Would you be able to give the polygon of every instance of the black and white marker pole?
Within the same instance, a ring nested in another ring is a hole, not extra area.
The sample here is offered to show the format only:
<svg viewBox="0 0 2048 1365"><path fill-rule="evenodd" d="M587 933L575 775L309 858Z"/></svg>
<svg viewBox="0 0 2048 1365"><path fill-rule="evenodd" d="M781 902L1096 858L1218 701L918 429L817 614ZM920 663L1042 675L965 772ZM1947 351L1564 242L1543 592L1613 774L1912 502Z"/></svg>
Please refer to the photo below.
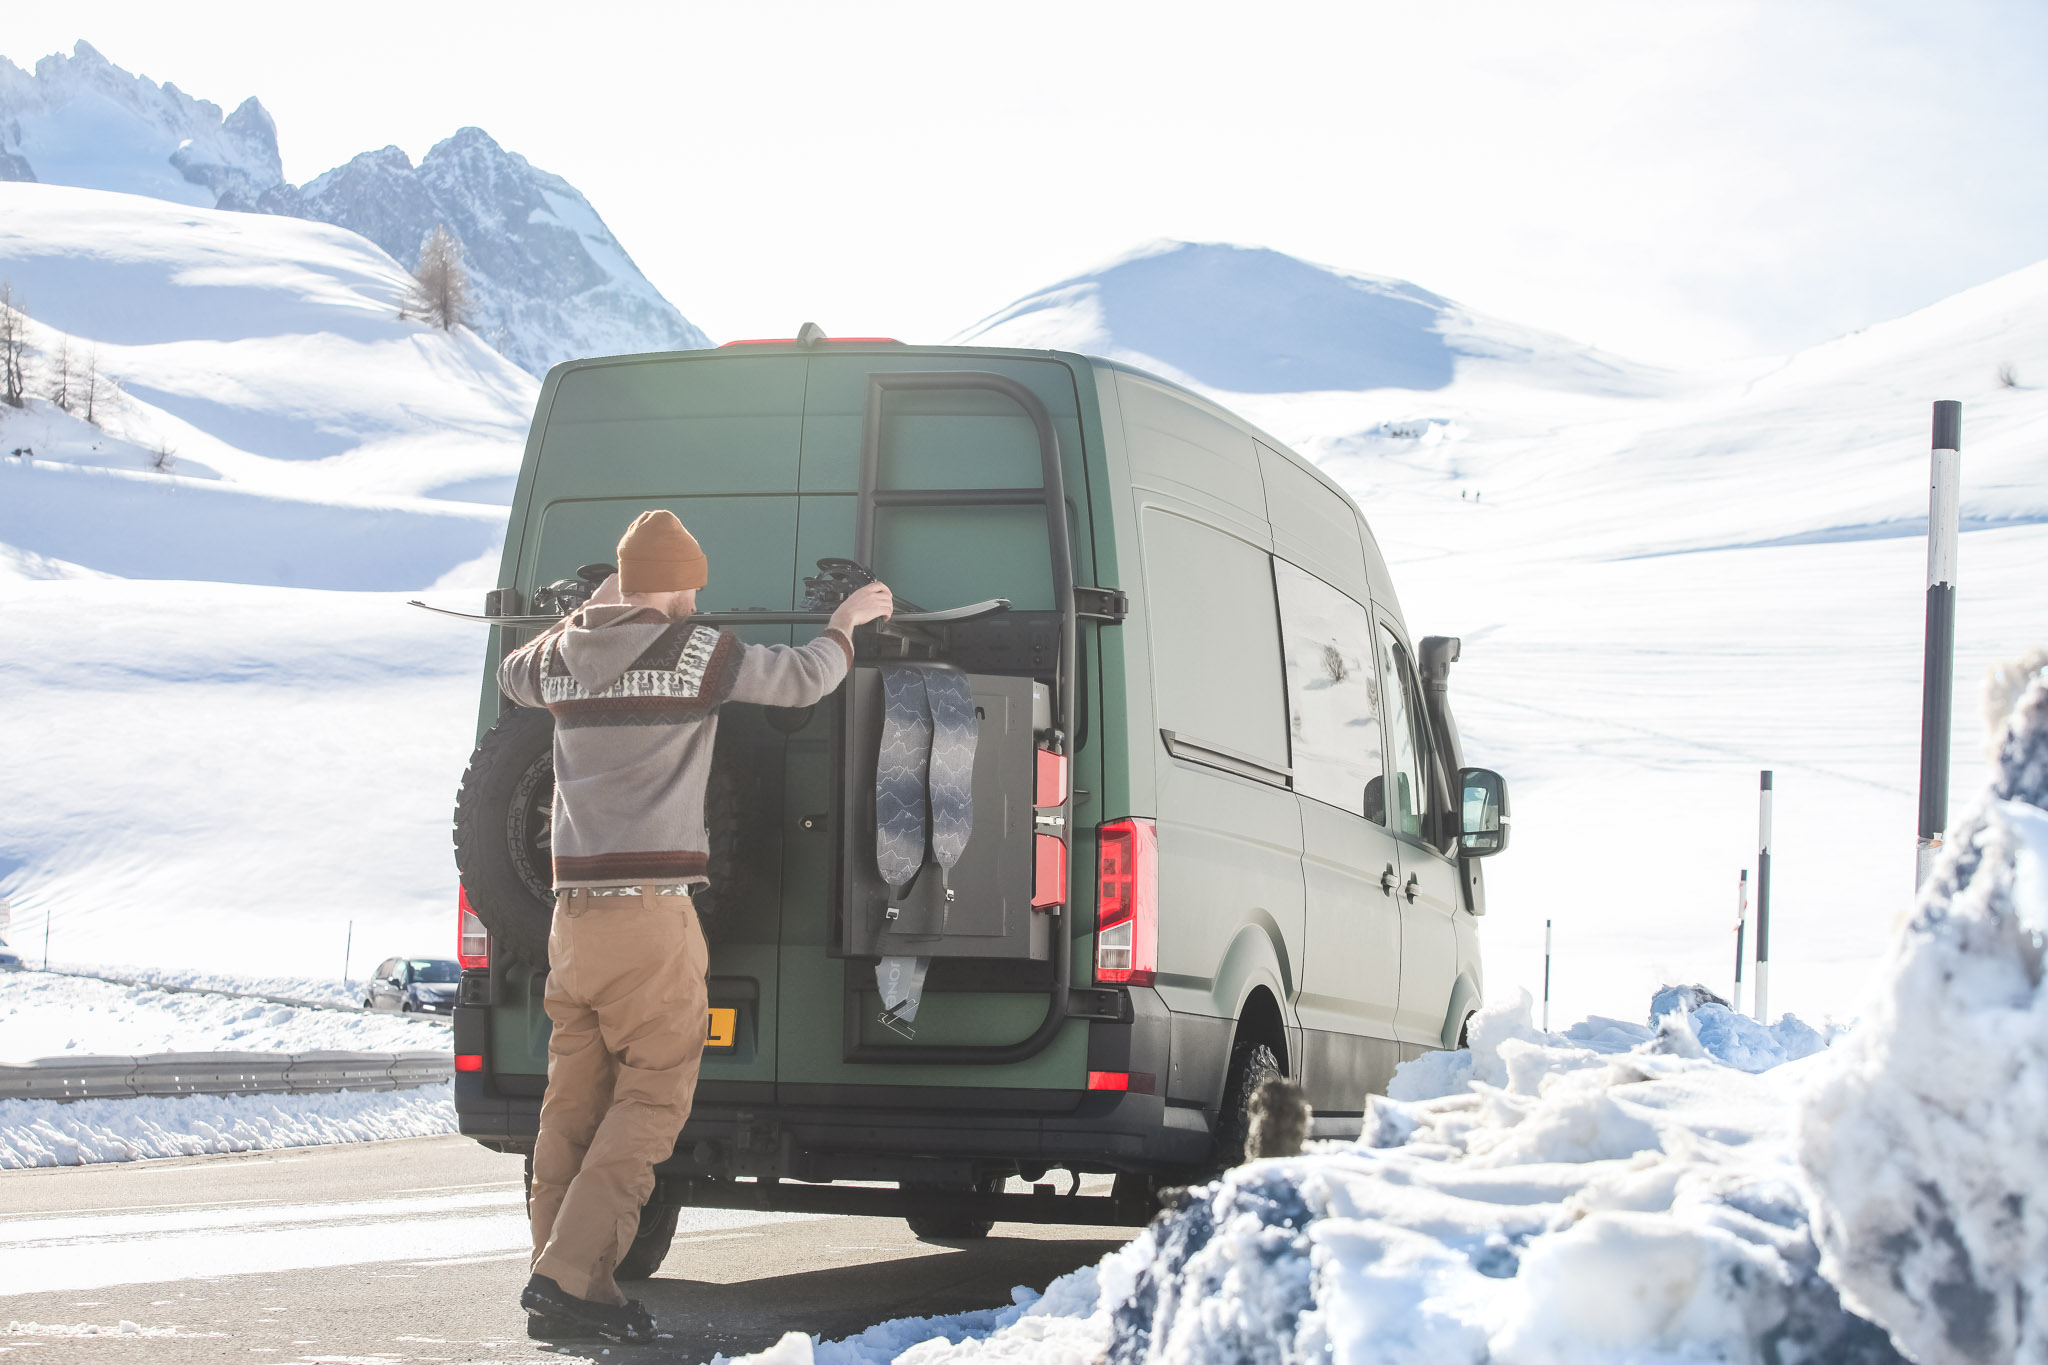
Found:
<svg viewBox="0 0 2048 1365"><path fill-rule="evenodd" d="M1552 947L1552 922L1546 918L1542 1010L1541 1028L1548 1033L1550 1020L1550 990Z"/></svg>
<svg viewBox="0 0 2048 1365"><path fill-rule="evenodd" d="M1960 402L1945 400L1934 402L1928 530L1928 557L1923 680L1923 710L1916 873L1916 888L1927 881L1942 843L1947 817L1953 690L1956 585L1959 529Z"/></svg>
<svg viewBox="0 0 2048 1365"><path fill-rule="evenodd" d="M1769 769L1761 772L1759 818L1759 843L1757 887L1757 918L1755 979L1756 1001L1755 1017L1761 1022L1769 1023L1767 995L1769 964L1770 895L1773 799L1773 773Z"/></svg>
<svg viewBox="0 0 2048 1365"><path fill-rule="evenodd" d="M1738 895L1738 913L1736 927L1735 965L1732 1007L1735 1013L1740 1014L1743 1009L1743 965L1748 906L1748 868L1743 868L1740 873Z"/></svg>

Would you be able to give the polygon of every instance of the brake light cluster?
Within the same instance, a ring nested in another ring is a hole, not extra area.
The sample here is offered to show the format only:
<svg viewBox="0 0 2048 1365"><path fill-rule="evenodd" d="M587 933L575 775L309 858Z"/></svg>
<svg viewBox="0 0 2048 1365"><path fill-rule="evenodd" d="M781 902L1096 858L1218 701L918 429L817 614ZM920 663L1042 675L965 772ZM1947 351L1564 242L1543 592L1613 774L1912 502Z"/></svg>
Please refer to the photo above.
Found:
<svg viewBox="0 0 2048 1365"><path fill-rule="evenodd" d="M1095 974L1097 983L1139 986L1154 984L1157 968L1157 829L1151 820L1125 819L1103 824L1098 831L1098 907Z"/></svg>
<svg viewBox="0 0 2048 1365"><path fill-rule="evenodd" d="M792 337L788 338L760 338L736 339L721 344L718 349L742 346L783 345L793 345L806 344L803 338ZM884 344L903 345L897 338L879 337L817 337L818 342L842 344Z"/></svg>
<svg viewBox="0 0 2048 1365"><path fill-rule="evenodd" d="M489 968L489 933L469 904L466 889L458 883L458 933L457 956L461 968L468 970Z"/></svg>

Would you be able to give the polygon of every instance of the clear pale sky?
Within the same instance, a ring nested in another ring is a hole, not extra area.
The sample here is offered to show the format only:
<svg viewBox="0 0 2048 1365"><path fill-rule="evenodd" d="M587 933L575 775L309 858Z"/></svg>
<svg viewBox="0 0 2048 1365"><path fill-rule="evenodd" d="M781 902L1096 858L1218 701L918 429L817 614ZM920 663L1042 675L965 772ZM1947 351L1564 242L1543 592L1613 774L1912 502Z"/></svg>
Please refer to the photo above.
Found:
<svg viewBox="0 0 2048 1365"><path fill-rule="evenodd" d="M1646 359L1683 362L1790 348L1879 321L2048 256L2048 5L2038 0L1636 0L1577 3L917 3L836 3L167 4L80 0L11 8L0 52L23 67L84 37L115 63L229 108L256 94L277 118L287 176L299 183L360 152L394 142L414 157L467 123L581 188L656 285L714 338L789 334L808 318L834 332L938 340L1023 294L1160 236L1264 245L1333 265L1403 277L1476 308Z"/></svg>

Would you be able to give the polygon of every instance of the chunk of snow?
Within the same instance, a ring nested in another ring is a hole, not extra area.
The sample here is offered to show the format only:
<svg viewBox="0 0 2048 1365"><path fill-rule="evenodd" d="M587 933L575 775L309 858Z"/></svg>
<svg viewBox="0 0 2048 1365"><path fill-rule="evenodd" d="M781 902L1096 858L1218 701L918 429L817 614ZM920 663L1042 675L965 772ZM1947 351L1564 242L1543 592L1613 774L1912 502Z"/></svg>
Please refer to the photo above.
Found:
<svg viewBox="0 0 2048 1365"><path fill-rule="evenodd" d="M1956 822L1863 1024L1843 1042L1805 1103L1801 1127L1801 1162L1818 1195L1815 1223L1825 1271L1861 1311L1884 1325L1917 1360L2048 1360L2048 1003L2041 931L2048 909L2040 870L2048 797L2048 677L2037 672L2002 727L1996 774L1988 797Z"/></svg>

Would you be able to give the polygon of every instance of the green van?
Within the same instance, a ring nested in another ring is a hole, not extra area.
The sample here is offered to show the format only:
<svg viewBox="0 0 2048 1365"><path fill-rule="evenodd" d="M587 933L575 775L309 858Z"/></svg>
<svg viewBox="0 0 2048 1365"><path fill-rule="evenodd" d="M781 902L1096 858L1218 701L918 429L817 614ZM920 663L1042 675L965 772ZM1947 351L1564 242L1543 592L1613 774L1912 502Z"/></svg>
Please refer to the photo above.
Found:
<svg viewBox="0 0 2048 1365"><path fill-rule="evenodd" d="M545 1079L550 719L503 703L492 679L502 654L590 591L624 526L645 507L671 508L707 548L712 573L699 610L754 642L803 641L826 619L805 585L833 558L867 565L898 594L899 619L861 632L847 685L811 709L723 708L709 805L712 1034L693 1111L658 1179L627 1274L652 1273L684 1204L902 1214L925 1236L978 1236L995 1220L1143 1223L1157 1207L1153 1192L1242 1159L1250 1095L1272 1073L1293 1078L1313 1107L1313 1137L1351 1137L1399 1062L1458 1042L1481 997L1482 858L1505 847L1509 815L1500 776L1464 766L1445 687L1457 640L1411 639L1375 539L1352 501L1307 461L1213 402L1126 365L1072 353L831 340L807 324L801 339L560 364L544 382L510 514L473 759L457 805L463 976L454 1022L461 1131L498 1150L531 1152ZM876 876L878 676L902 666L962 673L977 716L967 852L900 893ZM914 1028L886 1017L876 964L893 960L925 972ZM1080 1195L1081 1174L1114 1174L1110 1195Z"/></svg>

